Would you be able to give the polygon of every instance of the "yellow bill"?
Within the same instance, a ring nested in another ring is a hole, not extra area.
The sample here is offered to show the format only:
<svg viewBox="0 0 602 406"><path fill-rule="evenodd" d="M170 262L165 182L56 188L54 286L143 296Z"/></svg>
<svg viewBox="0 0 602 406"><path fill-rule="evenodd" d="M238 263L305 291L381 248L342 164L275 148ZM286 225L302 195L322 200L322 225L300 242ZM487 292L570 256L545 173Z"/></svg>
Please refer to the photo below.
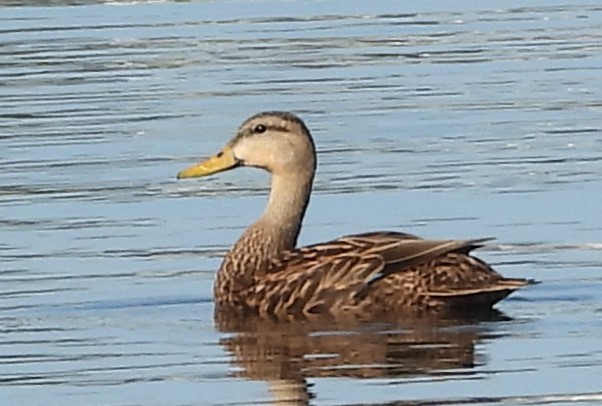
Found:
<svg viewBox="0 0 602 406"><path fill-rule="evenodd" d="M231 147L227 146L217 154L203 161L185 169L179 172L177 176L177 179L200 177L206 176L224 171L236 167L240 162L235 156Z"/></svg>

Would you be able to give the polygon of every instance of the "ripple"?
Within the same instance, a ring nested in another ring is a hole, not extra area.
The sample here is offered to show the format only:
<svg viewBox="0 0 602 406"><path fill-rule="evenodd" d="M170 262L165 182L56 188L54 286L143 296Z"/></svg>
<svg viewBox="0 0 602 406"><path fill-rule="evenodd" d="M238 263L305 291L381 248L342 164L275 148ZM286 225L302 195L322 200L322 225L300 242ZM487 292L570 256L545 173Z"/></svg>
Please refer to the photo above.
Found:
<svg viewBox="0 0 602 406"><path fill-rule="evenodd" d="M346 2L288 2L286 10L273 1L197 2L56 0L39 7L39 2L2 0L0 59L0 230L0 318L3 401L16 404L69 403L136 403L231 404L271 402L289 396L304 403L445 405L450 404L538 404L599 401L600 336L600 221L598 205L602 144L599 91L602 7L592 2L483 3L450 8L443 5ZM259 110L296 110L308 123L318 147L320 161L315 188L302 238L309 243L371 228L402 229L421 235L446 238L499 237L478 253L506 275L533 277L543 282L501 304L508 319L468 323L455 327L374 326L370 329L312 333L265 328L224 330L213 320L212 283L222 256L244 227L261 212L269 184L267 177L249 169L193 182L175 182L175 174L185 166L218 150L245 117Z"/></svg>

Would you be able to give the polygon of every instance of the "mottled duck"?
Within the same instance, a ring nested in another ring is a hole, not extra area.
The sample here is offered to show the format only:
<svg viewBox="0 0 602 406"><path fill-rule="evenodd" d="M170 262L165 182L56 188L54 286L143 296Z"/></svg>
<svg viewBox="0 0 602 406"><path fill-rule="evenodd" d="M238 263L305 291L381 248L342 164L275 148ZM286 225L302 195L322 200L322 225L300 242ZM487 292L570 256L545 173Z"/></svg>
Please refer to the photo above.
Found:
<svg viewBox="0 0 602 406"><path fill-rule="evenodd" d="M263 215L246 230L226 255L218 271L214 287L216 310L234 310L276 319L308 318L322 316L340 318L351 317L376 319L380 317L431 314L440 314L444 312L475 313L487 310L514 291L534 282L527 279L505 278L481 260L471 255L472 250L483 245L487 239L457 240L426 240L410 234L390 231L379 231L345 236L335 240L297 248L297 239L309 200L316 167L316 154L313 140L304 122L295 115L287 112L265 112L250 117L239 128L233 139L217 154L180 172L178 179L205 176L242 166L262 168L271 173L271 192Z"/></svg>

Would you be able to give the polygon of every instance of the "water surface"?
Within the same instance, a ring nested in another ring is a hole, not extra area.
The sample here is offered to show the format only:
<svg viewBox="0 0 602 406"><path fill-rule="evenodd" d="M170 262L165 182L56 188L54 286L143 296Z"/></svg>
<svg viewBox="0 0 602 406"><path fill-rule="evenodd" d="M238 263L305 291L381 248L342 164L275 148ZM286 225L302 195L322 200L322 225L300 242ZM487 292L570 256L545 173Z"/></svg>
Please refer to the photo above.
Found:
<svg viewBox="0 0 602 406"><path fill-rule="evenodd" d="M5 404L260 404L295 399L298 404L328 405L409 402L416 404L597 404L602 402L599 380L602 369L602 250L600 205L602 185L602 7L594 1L469 2L458 6L437 1L418 5L351 1L279 2L44 2L12 1L1 2L0 30L0 396ZM478 254L507 276L536 278L544 283L513 295L498 307L508 317L443 325L377 325L354 329L307 329L302 326L224 325L213 321L212 282L223 253L264 207L268 176L249 168L198 181L176 182L174 174L192 162L217 151L249 114L274 109L298 112L312 130L319 152L318 178L300 241L304 244L373 229L396 229L434 238L498 237Z"/></svg>

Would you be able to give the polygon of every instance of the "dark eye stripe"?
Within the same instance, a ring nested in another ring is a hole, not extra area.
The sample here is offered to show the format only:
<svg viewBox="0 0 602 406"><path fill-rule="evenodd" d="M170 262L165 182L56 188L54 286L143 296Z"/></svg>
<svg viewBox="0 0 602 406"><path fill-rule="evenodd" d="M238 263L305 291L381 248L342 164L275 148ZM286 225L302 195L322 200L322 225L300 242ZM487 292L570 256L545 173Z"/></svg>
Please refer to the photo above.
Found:
<svg viewBox="0 0 602 406"><path fill-rule="evenodd" d="M267 126L263 124L256 124L252 129L252 133L259 134L264 133L268 130L276 131L281 132L289 132L289 129L283 126L279 126L275 125Z"/></svg>
<svg viewBox="0 0 602 406"><path fill-rule="evenodd" d="M233 144L237 142L242 138L250 136L257 134L261 134L266 132L269 130L279 132L290 132L290 129L285 126L273 125L268 126L264 124L257 124L252 127L248 127L237 134L232 140Z"/></svg>
<svg viewBox="0 0 602 406"><path fill-rule="evenodd" d="M271 126L270 129L281 132L289 132L289 129L285 127L281 126Z"/></svg>

